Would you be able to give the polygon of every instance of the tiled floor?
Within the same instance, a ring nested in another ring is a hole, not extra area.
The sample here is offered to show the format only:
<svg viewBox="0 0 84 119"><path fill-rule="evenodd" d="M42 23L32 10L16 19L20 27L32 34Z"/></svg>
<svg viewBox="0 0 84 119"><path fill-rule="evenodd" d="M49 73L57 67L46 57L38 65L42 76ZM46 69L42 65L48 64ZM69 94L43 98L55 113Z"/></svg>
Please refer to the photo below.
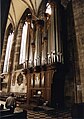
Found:
<svg viewBox="0 0 84 119"><path fill-rule="evenodd" d="M62 112L52 115L47 114L43 112L39 112L28 110L28 111L27 115L28 119L72 119L71 114L68 112Z"/></svg>
<svg viewBox="0 0 84 119"><path fill-rule="evenodd" d="M27 119L72 119L70 112L66 111L58 112L57 111L52 114L52 116L49 112L48 114L42 111L39 111L27 110ZM0 104L4 104L4 108L5 106L5 102L4 101L0 101ZM26 108L25 108L23 109L28 109ZM18 109L18 108L17 107L17 109Z"/></svg>

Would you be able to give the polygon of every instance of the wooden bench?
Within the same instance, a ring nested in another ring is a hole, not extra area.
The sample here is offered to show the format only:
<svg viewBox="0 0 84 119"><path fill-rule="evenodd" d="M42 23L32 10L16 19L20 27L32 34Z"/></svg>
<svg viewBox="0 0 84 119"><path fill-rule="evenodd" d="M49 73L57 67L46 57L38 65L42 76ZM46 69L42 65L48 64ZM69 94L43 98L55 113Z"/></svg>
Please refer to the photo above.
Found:
<svg viewBox="0 0 84 119"><path fill-rule="evenodd" d="M10 113L10 109L2 109L1 111L0 109L0 115L2 116L11 114Z"/></svg>
<svg viewBox="0 0 84 119"><path fill-rule="evenodd" d="M10 114L10 115L1 116L0 119L14 119L14 114Z"/></svg>
<svg viewBox="0 0 84 119"><path fill-rule="evenodd" d="M1 115L0 119L27 119L27 111L25 110L17 111L13 113L11 113L10 109L3 109L5 110L0 110L0 115L1 113L0 117Z"/></svg>

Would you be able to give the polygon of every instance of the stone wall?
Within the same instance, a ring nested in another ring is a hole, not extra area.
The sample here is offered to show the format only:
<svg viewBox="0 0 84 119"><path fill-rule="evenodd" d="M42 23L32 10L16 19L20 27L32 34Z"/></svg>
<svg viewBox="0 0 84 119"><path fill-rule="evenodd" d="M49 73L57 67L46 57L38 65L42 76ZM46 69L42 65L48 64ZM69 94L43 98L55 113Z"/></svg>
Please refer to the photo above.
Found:
<svg viewBox="0 0 84 119"><path fill-rule="evenodd" d="M25 75L22 74L21 71L17 70L16 72L12 73L11 80L10 92L14 92L23 93L27 93L27 80L25 76ZM21 75L22 75L22 82L20 79L19 77L20 83L18 83L18 76Z"/></svg>
<svg viewBox="0 0 84 119"><path fill-rule="evenodd" d="M78 60L78 66L79 64L77 71L76 69L77 76L76 74L76 79L77 93L77 102L81 102L81 99L83 103L84 101L84 0L72 0L73 9L74 19L75 27L76 39L78 54L78 59L74 59L77 60ZM82 90L82 95L81 93Z"/></svg>

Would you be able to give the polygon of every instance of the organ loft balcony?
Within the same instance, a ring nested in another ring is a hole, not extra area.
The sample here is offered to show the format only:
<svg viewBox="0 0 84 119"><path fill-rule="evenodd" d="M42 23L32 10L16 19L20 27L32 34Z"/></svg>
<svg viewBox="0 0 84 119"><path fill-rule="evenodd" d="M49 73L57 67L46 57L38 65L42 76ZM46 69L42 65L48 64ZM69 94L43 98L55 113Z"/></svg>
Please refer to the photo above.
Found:
<svg viewBox="0 0 84 119"><path fill-rule="evenodd" d="M62 58L62 54L60 52L59 54L55 56L55 53L52 54L51 52L51 55L47 54L47 58L44 59L42 63L42 59L41 61L40 56L37 60L36 58L34 63L33 61L31 62L27 60L22 64L18 65L17 69L18 67L18 69L22 69L22 71L25 75L27 72L31 73L35 72L38 73L42 71L53 70L54 70L58 67L56 66L63 64Z"/></svg>

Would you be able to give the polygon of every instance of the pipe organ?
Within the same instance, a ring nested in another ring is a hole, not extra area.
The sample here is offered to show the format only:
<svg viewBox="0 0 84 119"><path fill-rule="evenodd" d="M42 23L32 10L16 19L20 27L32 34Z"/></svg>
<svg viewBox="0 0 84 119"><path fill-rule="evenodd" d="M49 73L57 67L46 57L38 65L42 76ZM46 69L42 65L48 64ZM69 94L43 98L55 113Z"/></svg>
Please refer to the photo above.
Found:
<svg viewBox="0 0 84 119"><path fill-rule="evenodd" d="M50 15L47 10L47 13L44 13L44 17L43 19L33 20L28 20L28 25L27 40L26 44L27 52L26 50L27 54L27 55L26 59L28 59L28 60L27 64L25 59L25 66L27 65L27 67L33 67L42 65L47 64L51 64L57 62L61 62L62 64L62 43L61 43L59 26L60 22L58 25L59 20L58 7L56 4L50 4L51 13Z"/></svg>

